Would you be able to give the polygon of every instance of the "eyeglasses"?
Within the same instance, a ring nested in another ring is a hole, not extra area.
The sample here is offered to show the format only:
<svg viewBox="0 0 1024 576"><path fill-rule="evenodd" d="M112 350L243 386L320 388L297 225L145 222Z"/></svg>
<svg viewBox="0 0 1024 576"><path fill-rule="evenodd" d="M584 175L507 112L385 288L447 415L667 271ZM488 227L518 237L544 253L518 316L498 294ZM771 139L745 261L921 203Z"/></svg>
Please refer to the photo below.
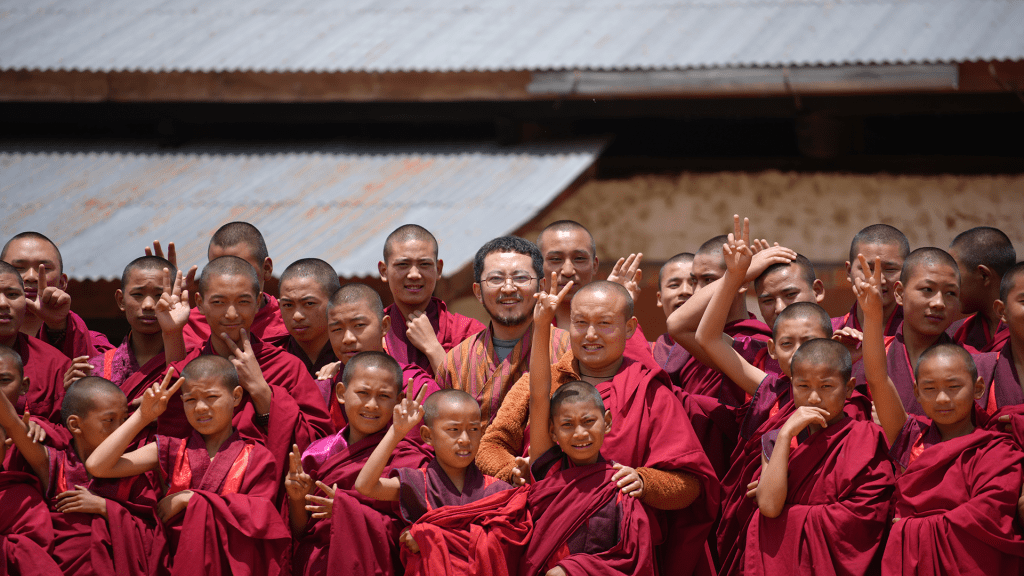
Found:
<svg viewBox="0 0 1024 576"><path fill-rule="evenodd" d="M521 287L527 287L531 285L531 282L537 280L537 278L526 275L515 275L510 277L495 275L482 280L493 288L500 288L506 285L509 280L516 286Z"/></svg>

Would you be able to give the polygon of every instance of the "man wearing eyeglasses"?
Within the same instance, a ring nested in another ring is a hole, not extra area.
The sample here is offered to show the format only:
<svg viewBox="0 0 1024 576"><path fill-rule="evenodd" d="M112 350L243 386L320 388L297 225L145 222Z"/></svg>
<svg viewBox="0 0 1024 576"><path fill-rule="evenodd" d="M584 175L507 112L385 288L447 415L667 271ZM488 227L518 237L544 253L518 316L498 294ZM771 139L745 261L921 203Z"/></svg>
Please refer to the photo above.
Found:
<svg viewBox="0 0 1024 576"><path fill-rule="evenodd" d="M534 299L543 273L543 257L536 245L520 237L504 236L490 241L478 250L474 262L474 293L491 318L488 328L468 338L448 352L443 366L437 375L437 382L443 388L457 388L472 394L481 405L482 422L489 425L509 389L528 370L532 335ZM554 327L550 341L552 358L560 358L570 347L568 332Z"/></svg>

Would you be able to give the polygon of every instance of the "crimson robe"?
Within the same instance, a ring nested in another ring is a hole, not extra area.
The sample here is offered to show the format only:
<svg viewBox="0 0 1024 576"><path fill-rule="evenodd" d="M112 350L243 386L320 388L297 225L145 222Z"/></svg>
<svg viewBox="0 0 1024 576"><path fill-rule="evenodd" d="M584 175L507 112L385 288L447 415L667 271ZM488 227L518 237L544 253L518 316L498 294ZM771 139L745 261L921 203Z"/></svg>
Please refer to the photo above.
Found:
<svg viewBox="0 0 1024 576"><path fill-rule="evenodd" d="M1024 543L1016 517L1018 500L1024 480L1024 454L1003 434L976 428L971 434L941 442L936 428L925 420L910 418L893 447L911 447L902 451L906 468L897 480L894 498L895 516L901 519L892 526L883 557L882 575L943 574L955 575L1000 574L1019 574L1024 568Z"/></svg>
<svg viewBox="0 0 1024 576"><path fill-rule="evenodd" d="M988 384L984 395L977 403L984 416L978 424L991 429L1000 425L998 418L1007 414L1024 414L1024 392L1021 387L1020 378L1016 370L1011 342L1007 341L994 355L994 361L989 372L983 372L979 368L979 374Z"/></svg>
<svg viewBox="0 0 1024 576"><path fill-rule="evenodd" d="M0 575L19 574L26 576L63 576L63 572L51 556L54 533L49 511L40 491L38 479L32 474L21 472L0 471L0 510L4 510L0 517Z"/></svg>
<svg viewBox="0 0 1024 576"><path fill-rule="evenodd" d="M55 425L51 422L40 418L36 416L31 416L31 420L41 427L46 433L46 439L42 442L44 446L60 451L64 450L71 444L72 438L71 434L65 426ZM32 473L31 466L22 458L16 446L12 446L8 448L5 458L3 461L3 469L8 470Z"/></svg>
<svg viewBox="0 0 1024 576"><path fill-rule="evenodd" d="M500 491L512 489L511 484L483 474L472 462L465 472L464 485L460 492L435 458L427 466L418 469L408 468L392 468L389 476L400 480L400 495L398 503L402 520L408 524L415 522L427 512L443 506L457 506L471 503Z"/></svg>
<svg viewBox="0 0 1024 576"><path fill-rule="evenodd" d="M243 439L236 430L210 460L204 438L194 431L188 440L157 435L160 474L168 495L187 490L194 491L184 512L167 521L169 572L173 575L287 574L287 555L291 541L290 530L273 502L279 487L274 458L262 445L250 439Z"/></svg>
<svg viewBox="0 0 1024 576"><path fill-rule="evenodd" d="M684 386L680 377L682 368L687 364L692 357L690 353L680 345L667 333L658 337L651 345L651 352L657 364L663 368L669 376L673 384L678 387Z"/></svg>
<svg viewBox="0 0 1024 576"><path fill-rule="evenodd" d="M66 574L86 575L91 574L103 575L146 576L154 573L159 565L165 539L155 512L158 495L155 482L151 474L122 478L91 478L72 445L63 450L48 449L49 465L49 484L46 496L49 501L54 534L53 557ZM78 484L106 500L107 520L96 514L56 512L57 494L74 489Z"/></svg>
<svg viewBox="0 0 1024 576"><path fill-rule="evenodd" d="M329 340L320 351L316 359L310 360L306 353L295 339L290 334L280 347L300 360L305 366L310 375L315 378L317 373L324 367L329 364L339 361L334 352Z"/></svg>
<svg viewBox="0 0 1024 576"><path fill-rule="evenodd" d="M399 523L396 504L364 497L353 489L354 482L371 454L387 432L386 428L351 445L346 442L347 430L313 443L302 456L303 469L307 474L329 486L337 485L332 517L329 521L310 518L303 534L298 537L292 566L294 574L314 575L333 574L393 574L397 553L397 543ZM384 473L389 473L392 468L421 468L431 460L432 452L428 446L406 438L401 441L389 461Z"/></svg>
<svg viewBox="0 0 1024 576"><path fill-rule="evenodd" d="M288 456L294 443L303 449L314 440L332 434L334 430L319 390L300 360L277 347L267 344L254 335L250 335L253 352L261 368L264 378L271 388L272 394L269 426L264 428L253 421L256 413L248 394L244 391L242 400L236 408L232 424L243 438L257 440L269 450L275 460L275 478L282 482L288 467ZM193 430L186 419L180 393L169 400L167 409L157 421L157 432L162 435L184 438L191 436ZM185 359L173 365L178 373L192 360L202 355L217 354L210 340L191 351ZM278 500L283 499L283 482ZM133 377L125 385L133 385Z"/></svg>
<svg viewBox="0 0 1024 576"><path fill-rule="evenodd" d="M561 467L552 471L529 488L528 505L534 521L534 535L530 540L519 571L520 576L542 575L557 564L571 575L612 574L653 575L657 573L654 546L661 541L661 533L655 513L637 499L621 493L612 478L617 471L609 461L602 459L593 465ZM684 574L683 567L668 562L664 567L665 574ZM555 447L540 459L551 458L552 452L562 452ZM595 522L598 516L604 516L601 522ZM615 512L608 518L608 509Z"/></svg>
<svg viewBox="0 0 1024 576"><path fill-rule="evenodd" d="M746 392L718 371L705 365L696 359L691 357L680 371L678 379L682 384L683 390L691 394L698 394L718 398L722 403L732 406L740 406L746 399ZM751 315L750 319L731 322L726 325L724 332L735 339L741 336L749 337L754 340L766 341L771 338L771 330L762 322L758 320Z"/></svg>
<svg viewBox="0 0 1024 576"><path fill-rule="evenodd" d="M855 302L848 313L843 316L837 317L831 319L833 330L837 331L843 328L850 327L862 332L863 330L860 324L857 315L859 305ZM897 305L892 314L886 323L883 336L894 336L902 323L904 315L902 306Z"/></svg>
<svg viewBox="0 0 1024 576"><path fill-rule="evenodd" d="M425 311L439 342L446 353L469 337L487 328L481 321L448 311L445 302L433 296ZM387 352L401 364L413 364L419 366L431 376L435 376L428 357L411 343L406 336L407 326L406 319L395 303L385 307L384 313L391 317L391 328L385 336Z"/></svg>
<svg viewBox="0 0 1024 576"><path fill-rule="evenodd" d="M872 422L855 420L847 416L840 421L811 435L801 434L803 440L790 452L786 503L780 516L772 519L755 512L747 528L743 573L751 575L800 574L870 575L878 573L883 540L889 518L888 511L895 480L883 431ZM778 430L762 436L763 453L770 458Z"/></svg>
<svg viewBox="0 0 1024 576"><path fill-rule="evenodd" d="M281 316L278 300L272 295L263 293L264 304L257 312L248 332L266 342L279 347L283 345L290 336ZM197 307L193 307L190 311L188 322L183 331L183 335L187 345L200 346L211 337L211 330L204 315Z"/></svg>
<svg viewBox="0 0 1024 576"><path fill-rule="evenodd" d="M978 312L953 323L945 332L955 342L972 352L993 352L1000 349L1009 339L1010 335L1008 326L1002 320L998 324L995 334L991 333L988 323Z"/></svg>
<svg viewBox="0 0 1024 576"><path fill-rule="evenodd" d="M106 336L99 332L89 330L84 320L77 313L69 311L66 322L66 331L64 340L58 349L69 359L81 356L93 357L113 348ZM46 333L46 328L44 323L36 337L43 342L52 345Z"/></svg>
<svg viewBox="0 0 1024 576"><path fill-rule="evenodd" d="M26 394L20 397L15 407L20 414L27 408L31 414L39 416L56 424L60 424L60 409L65 390L63 380L64 375L71 365L71 360L59 350L38 339L19 333L12 348L21 356L24 369L24 376L29 378L29 388Z"/></svg>
<svg viewBox="0 0 1024 576"><path fill-rule="evenodd" d="M522 488L500 491L475 502L432 509L410 526L410 533L420 549L420 553L412 553L405 547L400 548L406 576L509 576L516 573L522 555L532 535L532 520L526 503L530 488Z"/></svg>

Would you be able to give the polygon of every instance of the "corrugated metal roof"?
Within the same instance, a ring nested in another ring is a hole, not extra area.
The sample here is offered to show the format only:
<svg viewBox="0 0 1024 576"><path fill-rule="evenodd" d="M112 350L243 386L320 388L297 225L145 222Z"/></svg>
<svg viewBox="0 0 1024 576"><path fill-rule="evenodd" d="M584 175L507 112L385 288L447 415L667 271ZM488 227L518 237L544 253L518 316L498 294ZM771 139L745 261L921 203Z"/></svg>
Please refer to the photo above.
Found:
<svg viewBox="0 0 1024 576"><path fill-rule="evenodd" d="M543 146L499 147L495 145L427 146L386 153L375 147L337 146L322 150L243 153L220 150L199 150L177 153L104 151L78 152L0 152L0 238L31 229L46 234L60 246L68 275L78 279L119 278L124 266L154 240L175 241L180 263L205 264L209 237L224 223L236 220L250 221L263 232L272 256L281 268L303 257L319 257L332 264L343 277L375 276L385 237L404 223L419 223L435 233L449 275L471 262L476 250L487 240L514 231L536 215L593 163L603 144L590 142Z"/></svg>
<svg viewBox="0 0 1024 576"><path fill-rule="evenodd" d="M45 0L0 0L0 69L131 70L377 72L393 71L682 69L686 68L954 62L985 60L1016 60L1024 58L1024 3L1017 0L702 0L681 1L625 0L348 0L342 3L302 0L283 3L277 0Z"/></svg>

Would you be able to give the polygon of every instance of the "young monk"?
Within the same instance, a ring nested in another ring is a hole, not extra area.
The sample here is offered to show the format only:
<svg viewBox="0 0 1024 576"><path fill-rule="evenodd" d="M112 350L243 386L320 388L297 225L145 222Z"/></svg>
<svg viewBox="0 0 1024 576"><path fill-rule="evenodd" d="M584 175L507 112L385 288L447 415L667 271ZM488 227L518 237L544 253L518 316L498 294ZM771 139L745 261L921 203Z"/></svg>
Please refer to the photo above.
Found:
<svg viewBox="0 0 1024 576"><path fill-rule="evenodd" d="M12 471L0 466L0 506L5 512L0 518L0 573L33 576L62 576L63 572L52 558L53 530L47 506L41 495L38 480L30 473ZM7 435L0 426L0 461L5 460L7 451Z"/></svg>
<svg viewBox="0 0 1024 576"><path fill-rule="evenodd" d="M694 256L692 253L680 253L669 259L659 271L659 288L656 305L661 309L667 318L693 296L696 287L691 276L692 264ZM652 353L656 361L669 375L674 385L682 387L680 376L681 370L691 357L688 351L673 340L670 334L666 332L652 343Z"/></svg>
<svg viewBox="0 0 1024 576"><path fill-rule="evenodd" d="M644 480L634 468L607 461L600 453L605 437L613 427L613 414L607 411L600 393L590 384L580 381L567 383L551 394L551 359L546 347L542 345L544 334L537 334L538 352L531 358L530 399L530 457L532 474L537 483L531 487L528 502L535 525L523 562L522 573L561 576L572 573L589 574L652 574L657 571L651 526L657 519L638 499L644 494ZM536 323L548 330L557 309L571 287L570 282L557 294L539 293L534 314Z"/></svg>
<svg viewBox="0 0 1024 576"><path fill-rule="evenodd" d="M244 397L238 376L230 362L217 356L202 356L190 362L172 385L175 369L169 368L165 377L144 394L140 407L87 458L86 467L95 477L124 478L156 470L166 491L156 508L168 539L166 563L172 574L278 574L285 570L285 559L290 543L288 529L273 503L278 487L273 456L260 443L242 438L232 425L234 410ZM168 401L180 389L193 434L187 439L157 435L156 441L131 452L125 452L134 438L166 409Z"/></svg>
<svg viewBox="0 0 1024 576"><path fill-rule="evenodd" d="M225 256L214 260L205 267L199 280L197 303L214 335L174 366L177 371L196 358L203 356L219 356L228 360L235 366L243 392L242 401L234 407L233 425L244 439L252 439L263 443L275 458L277 478L282 480L288 468L288 454L293 444L306 446L314 440L331 434L333 430L322 396L301 361L279 348L268 344L248 332L257 314L256 306L260 299L258 279L252 266L240 258ZM173 396L157 422L158 434L188 439L191 433L181 396Z"/></svg>
<svg viewBox="0 0 1024 576"><path fill-rule="evenodd" d="M71 360L57 349L39 339L26 335L22 329L26 316L27 303L23 281L17 270L8 263L0 261L0 345L8 347L17 352L23 365L24 376L29 385L23 397L20 394L15 405L19 413L28 412L55 424L61 424L60 407L64 392L64 375L71 365Z"/></svg>
<svg viewBox="0 0 1024 576"><path fill-rule="evenodd" d="M481 322L447 310L445 303L432 295L443 268L443 260L438 258L438 246L435 237L423 227L413 224L406 224L393 231L384 242L383 260L377 263L381 279L390 289L394 302L384 310L391 319L391 329L386 336L388 351L402 364L414 364L421 367L431 376L435 375L444 362L446 353L466 338L486 328Z"/></svg>
<svg viewBox="0 0 1024 576"><path fill-rule="evenodd" d="M286 268L280 279L280 291L279 306L289 337L284 347L287 351L302 360L310 374L315 376L320 369L337 360L329 341L327 322L327 307L329 299L340 287L337 272L327 263L317 258L308 258L297 261Z"/></svg>
<svg viewBox="0 0 1024 576"><path fill-rule="evenodd" d="M853 286L865 315L863 361L880 423L891 446L890 455L900 468L894 497L895 517L883 557L882 574L1018 574L1024 567L1024 540L1014 519L1024 479L1024 454L1003 434L984 430L975 426L976 402L985 389L969 352L954 343L941 343L923 351L917 364L913 390L927 417L908 415L896 386L887 375L882 326L881 281L876 260L876 273ZM868 264L860 254L861 265L866 269Z"/></svg>
<svg viewBox="0 0 1024 576"><path fill-rule="evenodd" d="M904 234L894 227L884 224L874 224L863 229L856 234L851 242L849 257L845 264L849 282L854 284L870 275L871 271L866 272L860 269L857 259L858 254L864 254L870 266L873 266L876 259L880 259L882 267L884 313L886 318L885 329L885 336L894 336L903 320L903 310L895 296L895 284L899 280L904 263L910 252L909 242ZM837 331L847 327L860 331L863 324L863 313L855 302L850 311L846 315L832 319L833 329Z"/></svg>
<svg viewBox="0 0 1024 576"><path fill-rule="evenodd" d="M342 287L331 296L327 308L329 338L332 349L339 362L326 366L318 376L317 384L329 406L330 415L336 429L341 430L347 425L345 411L339 403L335 391L342 375L341 371L350 359L362 351L387 352L385 336L390 328L391 317L385 314L379 294L367 285L351 282ZM413 382L409 392L418 395L419 389L426 388L428 396L439 388L433 379L419 365L401 364L403 373L402 382Z"/></svg>
<svg viewBox="0 0 1024 576"><path fill-rule="evenodd" d="M339 433L312 443L300 459L298 446L293 446L285 486L288 497L290 526L298 542L293 558L293 574L359 574L369 566L377 566L386 574L393 573L398 551L399 523L390 503L363 497L354 488L355 480L375 448L384 438L395 407L402 398L402 372L397 362L385 353L369 351L360 353L348 360L336 391L338 401L346 410L348 425ZM390 461L391 467L420 468L426 465L432 454L420 444L406 440L401 442Z"/></svg>
<svg viewBox="0 0 1024 576"><path fill-rule="evenodd" d="M1016 262L1016 254L1012 243L1002 231L991 227L976 227L959 234L950 245L949 252L959 267L961 284L960 297L962 312L970 316L952 324L946 331L954 341L977 352L990 352L1000 349L1009 337L1009 332L995 308L995 301L999 299L1001 278Z"/></svg>
<svg viewBox="0 0 1024 576"><path fill-rule="evenodd" d="M66 383L91 374L100 376L113 382L124 390L131 405L136 405L147 387L126 388L124 384L135 372L143 373L133 381L140 383L160 378L168 364L182 360L187 353L182 331L189 318L188 290L184 290L182 274L167 260L154 256L144 256L134 260L125 267L121 279L121 286L114 295L118 307L125 315L131 330L119 347L108 350L102 354L88 359L76 358L75 364L65 378Z"/></svg>
<svg viewBox="0 0 1024 576"><path fill-rule="evenodd" d="M624 356L626 342L632 336L636 323L632 313L632 301L627 290L615 282L597 281L583 288L573 297L570 336L572 350L553 365L554 388L579 379L594 384L600 392L606 408L621 425L614 427L604 440L604 457L636 469L644 482L643 502L656 509L674 511L665 515L670 526L663 554L666 565L679 566L680 573L688 573L704 560L705 540L717 507L718 490L711 467L693 431L682 405L674 398L669 380L663 370ZM498 415L485 433L476 462L483 472L508 481L517 465L516 457L523 455L529 410L529 373L513 386L499 409ZM546 337L540 323L535 320L535 338ZM557 285L557 278L553 278L550 285Z"/></svg>
<svg viewBox="0 0 1024 576"><path fill-rule="evenodd" d="M919 248L911 253L905 260L899 280L893 287L896 301L903 309L903 321L893 336L885 342L887 373L896 385L908 413L924 416L923 409L914 394L914 375L920 355L928 348L936 344L953 342L945 332L959 312L959 271L955 260L946 252L938 248ZM862 362L853 368L859 387L866 387L866 366ZM991 365L990 359L985 360L986 365ZM876 263L882 261L876 257Z"/></svg>
<svg viewBox="0 0 1024 576"><path fill-rule="evenodd" d="M762 435L762 471L747 488L759 511L750 521L746 531L747 552L743 555L743 574L820 574L832 567L831 573L869 575L878 573L894 478L883 433L873 422L852 419L843 408L853 393L852 362L849 352L841 343L828 339L814 339L802 344L792 357L792 402L769 420L768 427L781 426Z"/></svg>
<svg viewBox="0 0 1024 576"><path fill-rule="evenodd" d="M24 374L23 364L20 355L9 347L0 345L0 394L4 395L13 407L25 402L20 398L28 391L29 380ZM37 443L44 443L52 449L64 450L72 439L65 426L58 426L25 412L22 416L22 421L27 428L27 433L31 440ZM11 449L0 459L4 469L13 470L28 469L27 463L23 461L16 449Z"/></svg>
<svg viewBox="0 0 1024 576"><path fill-rule="evenodd" d="M1008 413L1019 413L1024 411L1024 392L1020 375L1024 373L1024 263L1019 263L1009 269L1002 277L1000 295L994 306L1002 321L1007 327L1008 338L1006 342L998 349L988 394L979 402L988 414L996 416L995 420L1009 422Z"/></svg>
<svg viewBox="0 0 1024 576"><path fill-rule="evenodd" d="M66 292L68 278L63 272L63 260L55 243L39 232L22 232L10 239L0 252L0 260L13 265L21 277L26 294L27 312L21 331L26 334L40 339L58 349L68 358L91 357L113 347L102 333L89 330L83 319L71 310L71 296Z"/></svg>
<svg viewBox="0 0 1024 576"><path fill-rule="evenodd" d="M123 574L142 575L154 573L159 565L159 556L163 543L153 511L157 503L155 483L149 475L107 481L88 472L84 463L103 441L121 425L127 415L127 402L123 392L109 381L96 377L86 377L71 385L63 399L61 410L64 422L73 439L67 448L59 450L34 442L5 396L0 399L0 424L41 484L43 492L50 506L54 538L53 557L66 574Z"/></svg>

